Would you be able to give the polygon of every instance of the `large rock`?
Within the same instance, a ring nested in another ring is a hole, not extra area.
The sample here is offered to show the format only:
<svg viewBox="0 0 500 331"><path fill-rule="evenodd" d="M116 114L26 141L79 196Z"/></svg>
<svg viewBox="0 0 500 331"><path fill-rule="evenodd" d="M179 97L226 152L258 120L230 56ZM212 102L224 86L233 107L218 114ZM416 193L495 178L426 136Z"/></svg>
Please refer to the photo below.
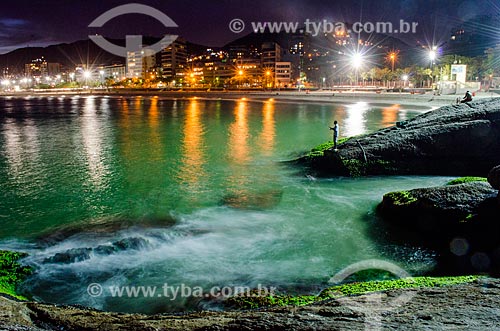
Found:
<svg viewBox="0 0 500 331"><path fill-rule="evenodd" d="M338 152L330 150L324 152L324 156L311 158L310 165L314 168L328 175L344 175L401 174L458 175L483 175L496 165L500 164L500 98L466 104L445 106L433 111L421 115L392 127L386 128L371 134L353 138L340 145Z"/></svg>
<svg viewBox="0 0 500 331"><path fill-rule="evenodd" d="M500 305L500 279L485 278L480 281L452 286L432 288L422 288L417 291L400 289L386 291L351 297L350 303L342 304L335 300L328 300L314 305L279 307L256 310L219 312L215 311L205 311L174 315L170 314L146 315L103 312L78 307L54 305L32 302L16 302L0 297L0 330L97 330L110 331L157 330L188 331L193 330L217 331L254 330L300 330L311 331L344 330L365 330L370 327L366 320L375 322L373 329L396 330L496 330L500 324L500 315L497 310ZM403 295L411 295L411 300L398 306L395 301ZM369 318L362 312L365 307ZM377 317L381 317L379 326Z"/></svg>
<svg viewBox="0 0 500 331"><path fill-rule="evenodd" d="M470 183L389 193L385 195L382 202L378 208L379 213L383 218L388 226L389 239L402 244L410 244L421 247L427 247L437 252L439 256L438 272L453 272L500 271L500 224L499 220L500 208L496 202L497 191L485 182L470 182Z"/></svg>
<svg viewBox="0 0 500 331"><path fill-rule="evenodd" d="M117 253L121 251L130 250L138 250L150 247L149 241L143 238L135 237L125 238L108 245L100 245L95 248L75 248L69 249L63 252L59 252L52 256L45 259L43 263L49 263L70 264L87 260L91 258L92 253L100 255L109 255Z"/></svg>
<svg viewBox="0 0 500 331"><path fill-rule="evenodd" d="M500 190L500 164L492 169L491 170L488 175L488 181L494 189L499 190Z"/></svg>
<svg viewBox="0 0 500 331"><path fill-rule="evenodd" d="M132 228L144 229L151 228L161 228L173 226L176 222L175 218L169 217L164 218L142 219L133 220L129 219L98 219L90 221L80 222L61 226L55 229L49 229L48 231L37 238L38 243L42 245L46 245L50 246L63 241L73 236L77 235L79 236L86 235L95 237L106 236L112 233Z"/></svg>
<svg viewBox="0 0 500 331"><path fill-rule="evenodd" d="M491 199L497 195L497 191L492 188L487 182L470 182L462 184L437 187L416 189L408 191L394 192L384 195L382 203L379 206L380 213L388 219L403 226L408 225L409 220L418 221L411 224L413 228L420 228L424 230L434 231L440 229L449 230L450 227L457 227L469 222L476 215L480 214Z"/></svg>

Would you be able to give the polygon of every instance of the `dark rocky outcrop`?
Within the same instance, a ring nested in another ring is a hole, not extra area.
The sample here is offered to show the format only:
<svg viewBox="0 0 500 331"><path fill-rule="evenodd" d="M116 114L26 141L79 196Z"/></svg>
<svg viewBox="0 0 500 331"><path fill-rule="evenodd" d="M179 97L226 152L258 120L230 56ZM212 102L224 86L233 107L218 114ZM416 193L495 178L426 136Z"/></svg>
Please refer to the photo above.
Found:
<svg viewBox="0 0 500 331"><path fill-rule="evenodd" d="M142 248L146 248L150 246L149 241L142 238L132 237L130 238L125 238L108 245L100 245L94 248L87 247L85 248L75 248L69 249L63 252L60 252L44 260L44 263L55 263L68 264L87 260L91 258L91 254L104 255L109 255L117 253L121 251L130 250L138 250Z"/></svg>
<svg viewBox="0 0 500 331"><path fill-rule="evenodd" d="M491 170L488 175L488 181L494 189L500 190L500 165L498 165ZM497 199L498 204L500 207L500 194L499 192Z"/></svg>
<svg viewBox="0 0 500 331"><path fill-rule="evenodd" d="M488 175L488 181L494 189L500 190L500 164L492 169L491 170Z"/></svg>
<svg viewBox="0 0 500 331"><path fill-rule="evenodd" d="M48 246L56 244L76 235L80 236L85 235L102 237L119 231L134 228L142 229L153 228L161 228L173 226L176 222L175 218L169 217L152 219L123 220L125 219L98 219L90 221L69 224L61 226L55 229L51 229L44 234L40 235L37 239L38 244L45 246Z"/></svg>
<svg viewBox="0 0 500 331"><path fill-rule="evenodd" d="M396 125L367 135L352 138L341 144L338 151L326 150L323 156L307 157L301 160L325 175L348 175L355 176L387 174L469 175L484 175L494 166L500 164L500 99L496 98L465 104L445 106Z"/></svg>
<svg viewBox="0 0 500 331"><path fill-rule="evenodd" d="M78 307L60 306L29 302L16 302L0 297L0 330L97 330L110 331L119 330L123 331L134 330L203 330L207 331L252 330L370 330L363 313L352 309L336 300L330 300L311 305L296 307L291 306L265 309L254 311L200 312L183 315L150 315L108 313ZM381 310L380 330L479 330L496 329L500 323L500 316L497 311L500 306L500 280L485 278L472 283L456 285L448 287L424 288L417 290L392 290L376 293L351 297L352 303L356 303L362 307L372 307L371 314ZM386 311L388 306L384 305L393 301L404 293L411 293L415 295L410 301L391 311ZM382 306L375 305L382 301Z"/></svg>
<svg viewBox="0 0 500 331"><path fill-rule="evenodd" d="M500 207L495 199L499 193L486 182L470 182L462 184L387 193L378 208L379 213L392 228L388 230L389 236L396 240L421 246L426 246L436 250L440 255L440 264L437 272L459 273L477 271L485 271L500 272Z"/></svg>

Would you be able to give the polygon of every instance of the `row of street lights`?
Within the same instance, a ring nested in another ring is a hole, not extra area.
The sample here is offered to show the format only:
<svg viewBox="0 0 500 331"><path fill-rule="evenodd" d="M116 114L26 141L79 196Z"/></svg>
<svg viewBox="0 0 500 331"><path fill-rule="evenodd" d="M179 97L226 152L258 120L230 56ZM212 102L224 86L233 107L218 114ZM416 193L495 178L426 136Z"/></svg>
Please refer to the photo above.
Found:
<svg viewBox="0 0 500 331"><path fill-rule="evenodd" d="M363 66L364 57L362 53L358 52L354 52L354 53L350 55L350 63L355 71L355 80L357 86L358 84L358 79L359 69ZM438 51L437 46L433 46L429 48L428 57L430 61L430 66L431 70L432 70L438 55ZM395 69L395 64L398 57L399 51L392 51L387 55L387 59L391 64L392 73ZM406 83L410 77L406 74L402 76L402 80Z"/></svg>

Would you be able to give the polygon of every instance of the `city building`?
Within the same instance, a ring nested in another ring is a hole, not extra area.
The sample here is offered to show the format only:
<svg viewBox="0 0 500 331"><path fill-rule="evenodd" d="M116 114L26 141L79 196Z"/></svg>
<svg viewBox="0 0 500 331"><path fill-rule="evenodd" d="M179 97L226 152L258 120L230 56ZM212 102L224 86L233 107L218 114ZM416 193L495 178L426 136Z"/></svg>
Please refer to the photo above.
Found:
<svg viewBox="0 0 500 331"><path fill-rule="evenodd" d="M100 72L101 70L103 72L102 76L106 79L112 79L116 81L120 81L126 78L127 76L126 66L124 65L111 65L109 66L104 66L100 68Z"/></svg>
<svg viewBox="0 0 500 331"><path fill-rule="evenodd" d="M162 73L163 77L169 80L174 80L182 78L185 74L188 55L187 52L187 47L186 40L179 37L172 43L164 48L161 52L161 65Z"/></svg>
<svg viewBox="0 0 500 331"><path fill-rule="evenodd" d="M47 63L47 75L50 76L56 76L62 73L61 72L62 67L60 63L49 63L51 62Z"/></svg>
<svg viewBox="0 0 500 331"><path fill-rule="evenodd" d="M275 86L278 87L291 87L292 81L292 63L290 62L276 62L275 67Z"/></svg>
<svg viewBox="0 0 500 331"><path fill-rule="evenodd" d="M261 53L257 47L253 45L231 45L229 48L229 56L231 60L246 58L259 58L260 60Z"/></svg>
<svg viewBox="0 0 500 331"><path fill-rule="evenodd" d="M231 63L227 61L227 59L220 59L216 60L210 61L204 63L203 75L205 83L211 86L219 86L228 80L232 78L235 74L234 68Z"/></svg>
<svg viewBox="0 0 500 331"><path fill-rule="evenodd" d="M274 42L268 42L262 44L261 53L261 61L262 67L265 71L269 68L274 70L276 63L281 61L281 53L282 53L280 45Z"/></svg>
<svg viewBox="0 0 500 331"><path fill-rule="evenodd" d="M44 57L40 57L42 58L35 59L30 62L32 63L25 64L25 72L26 76L31 77L39 78L43 76L47 76L48 72L48 66L47 62Z"/></svg>
<svg viewBox="0 0 500 331"><path fill-rule="evenodd" d="M129 78L145 78L149 71L155 68L156 64L156 58L155 53L152 49L144 48L141 51L127 52L126 71L126 76Z"/></svg>

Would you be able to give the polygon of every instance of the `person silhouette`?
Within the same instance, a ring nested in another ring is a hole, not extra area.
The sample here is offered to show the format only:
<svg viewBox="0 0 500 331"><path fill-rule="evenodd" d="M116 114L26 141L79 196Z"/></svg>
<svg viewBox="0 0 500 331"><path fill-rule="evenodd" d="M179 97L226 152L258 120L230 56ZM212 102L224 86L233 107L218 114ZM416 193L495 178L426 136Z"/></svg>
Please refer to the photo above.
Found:
<svg viewBox="0 0 500 331"><path fill-rule="evenodd" d="M470 91L466 91L465 95L460 101L460 103L464 103L472 101L472 93L471 95Z"/></svg>
<svg viewBox="0 0 500 331"><path fill-rule="evenodd" d="M339 134L339 126L337 121L334 121L334 126L329 129L333 131L333 136L334 150L337 151L338 140Z"/></svg>

